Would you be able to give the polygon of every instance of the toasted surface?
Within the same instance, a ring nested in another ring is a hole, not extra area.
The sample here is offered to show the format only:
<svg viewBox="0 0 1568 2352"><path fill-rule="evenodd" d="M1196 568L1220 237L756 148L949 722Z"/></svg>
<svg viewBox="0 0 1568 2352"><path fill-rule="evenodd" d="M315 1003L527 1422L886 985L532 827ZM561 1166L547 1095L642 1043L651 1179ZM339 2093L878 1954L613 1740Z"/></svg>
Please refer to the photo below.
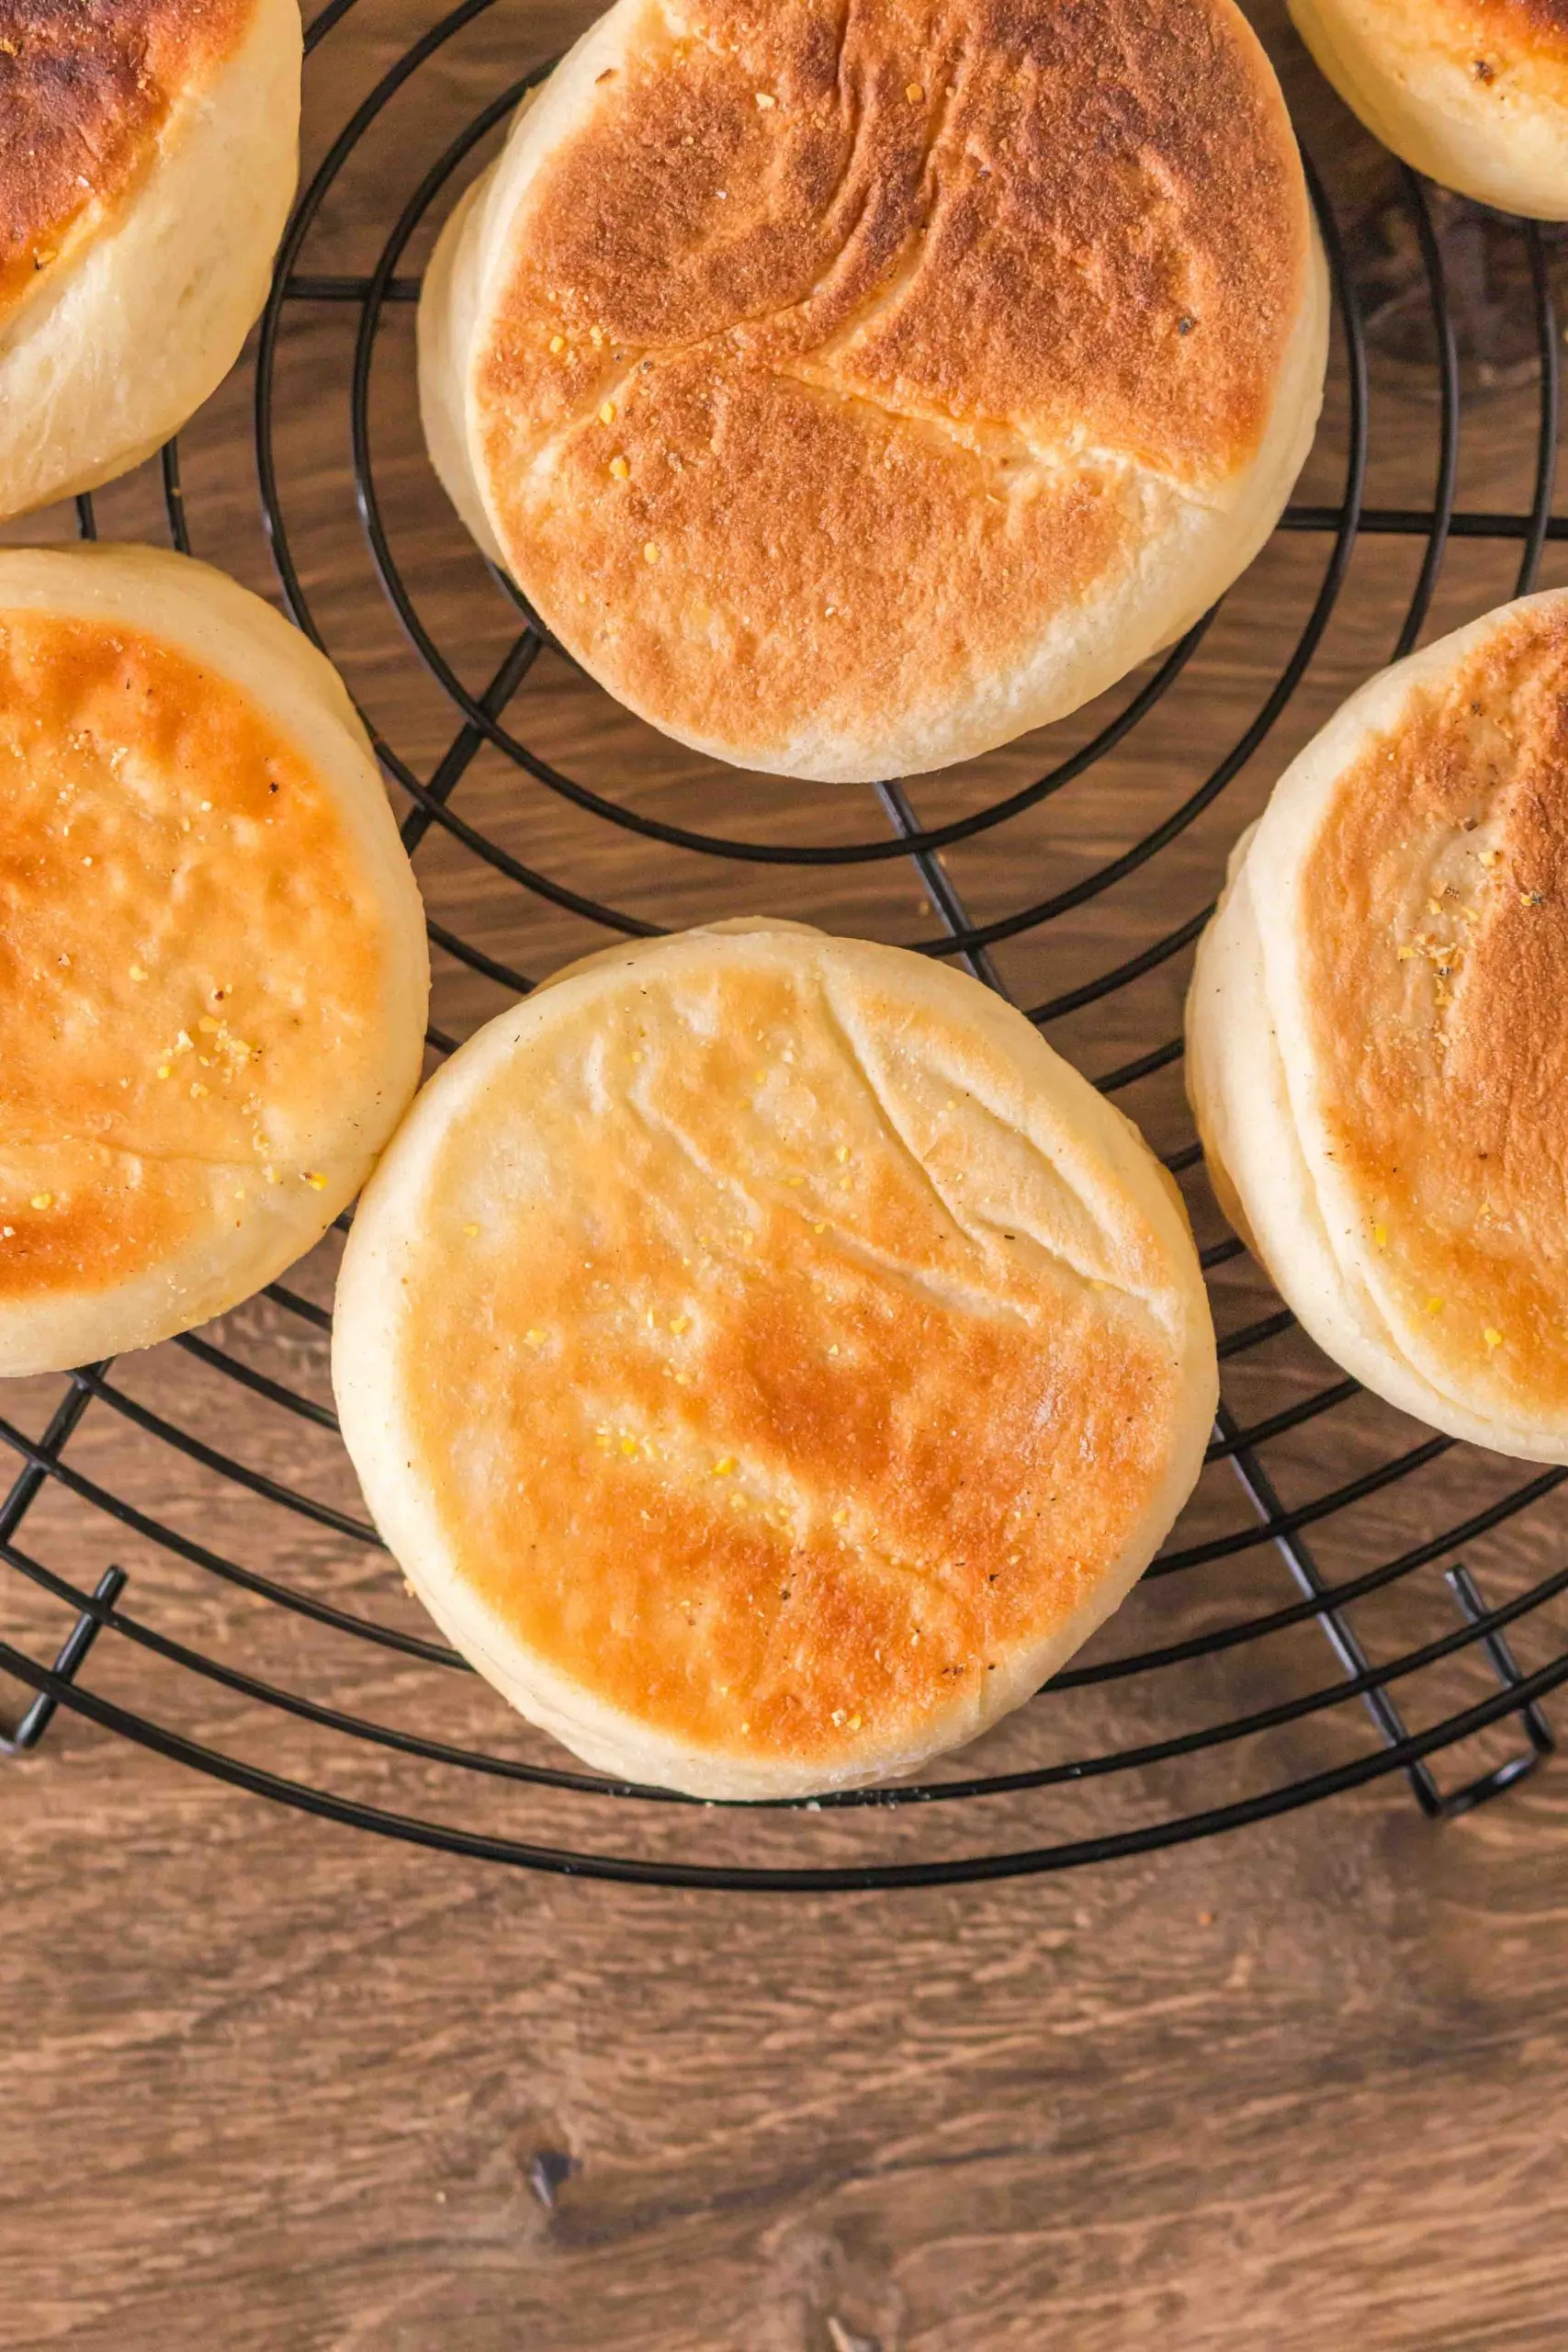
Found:
<svg viewBox="0 0 1568 2352"><path fill-rule="evenodd" d="M1500 48L1506 62L1523 55L1542 67L1568 70L1568 6L1563 0L1450 0L1436 6L1429 0L1422 13L1433 18L1435 33L1467 62L1499 62L1494 51Z"/></svg>
<svg viewBox="0 0 1568 2352"><path fill-rule="evenodd" d="M1425 1350L1455 1377L1568 1424L1568 598L1553 594L1497 624L1445 676L1414 688L1393 736L1372 742L1339 779L1300 884L1307 921L1303 967L1321 1116L1339 1170L1382 1233L1380 1287L1399 1317L1426 1326Z"/></svg>
<svg viewBox="0 0 1568 2352"><path fill-rule="evenodd" d="M1562 0L1289 0L1291 13L1323 70L1370 128L1398 154L1443 184L1501 209L1550 219L1568 218L1568 8Z"/></svg>
<svg viewBox="0 0 1568 2352"><path fill-rule="evenodd" d="M62 256L69 254L122 203L145 168L181 101L197 95L243 40L256 0L94 0L93 6L60 6L58 0L0 0L0 115L6 130L0 151L0 320Z"/></svg>
<svg viewBox="0 0 1568 2352"><path fill-rule="evenodd" d="M1290 126L1269 65L1230 0L1113 0L1091 9L1008 0L746 6L746 0L621 0L536 100L467 226L470 337L457 336L458 406L488 525L523 586L587 665L629 704L687 741L801 773L870 773L887 741L913 766L961 755L965 733L995 741L1035 720L1044 640L1065 617L1104 608L1049 653L1055 669L1100 662L1149 548L1228 514L1233 562L1246 561L1258 534L1242 487L1261 464L1269 497L1301 461L1322 382L1313 231Z"/></svg>
<svg viewBox="0 0 1568 2352"><path fill-rule="evenodd" d="M1390 40L1412 51L1418 49L1464 70L1483 93L1500 97L1499 78L1520 75L1560 96L1568 96L1568 6L1561 0L1356 0L1370 17L1385 20Z"/></svg>
<svg viewBox="0 0 1568 2352"><path fill-rule="evenodd" d="M181 427L231 368L265 298L273 256L297 181L302 29L298 0L0 0L0 518L19 515L97 486L140 463Z"/></svg>
<svg viewBox="0 0 1568 2352"><path fill-rule="evenodd" d="M897 951L769 930L699 934L603 956L482 1033L429 1088L363 1203L344 1266L333 1362L345 1434L379 1525L439 1621L527 1714L605 1767L717 1795L798 1792L897 1770L970 1736L1021 1699L1115 1605L1159 1541L1195 1476L1214 1402L1213 1332L1186 1224L1139 1139L1025 1024L971 983Z"/></svg>
<svg viewBox="0 0 1568 2352"><path fill-rule="evenodd" d="M0 556L0 1370L19 1370L55 1354L54 1332L98 1317L104 1349L138 1344L246 1295L258 1250L273 1273L311 1243L359 1184L418 1077L421 1017L417 899L398 876L396 836L364 743L311 667L291 678L313 700L328 758L224 667L222 639L196 618L204 599L245 628L291 633L257 601L186 560L111 549L94 556ZM272 660L298 656L266 640Z"/></svg>
<svg viewBox="0 0 1568 2352"><path fill-rule="evenodd" d="M1355 699L1283 778L1245 854L1194 979L1194 1098L1211 1150L1282 1293L1330 1350L1378 1392L1442 1427L1521 1455L1568 1460L1568 595L1555 592L1507 607L1391 672Z"/></svg>
<svg viewBox="0 0 1568 2352"><path fill-rule="evenodd" d="M1368 23L1381 20L1391 37L1473 69L1480 65L1535 59L1568 58L1568 8L1562 0L1337 0L1346 15L1359 14ZM1474 77L1485 85L1484 73Z"/></svg>

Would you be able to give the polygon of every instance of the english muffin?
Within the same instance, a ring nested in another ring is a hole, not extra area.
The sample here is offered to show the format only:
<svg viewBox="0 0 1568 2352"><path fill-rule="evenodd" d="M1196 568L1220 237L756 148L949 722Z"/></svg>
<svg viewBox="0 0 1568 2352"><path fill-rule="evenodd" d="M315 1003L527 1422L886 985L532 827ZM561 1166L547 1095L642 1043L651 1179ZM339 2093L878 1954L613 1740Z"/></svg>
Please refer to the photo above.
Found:
<svg viewBox="0 0 1568 2352"><path fill-rule="evenodd" d="M1190 1091L1220 1197L1306 1329L1330 1355L1378 1395L1439 1430L1525 1459L1568 1460L1568 596L1557 591L1509 605L1385 673L1355 695L1287 772L1256 830L1239 845L1220 911L1201 944L1188 1010Z"/></svg>
<svg viewBox="0 0 1568 2352"><path fill-rule="evenodd" d="M265 297L272 258L297 183L302 30L298 0L0 0L0 516L17 514L100 484L137 464L182 426L231 367Z"/></svg>
<svg viewBox="0 0 1568 2352"><path fill-rule="evenodd" d="M204 1320L254 1292L312 1245L356 1192L414 1091L421 1065L429 974L420 900L362 726L329 662L267 605L209 568L169 552L107 547L66 552L0 550L0 1374L43 1373L148 1344Z"/></svg>
<svg viewBox="0 0 1568 2352"><path fill-rule="evenodd" d="M1374 135L1410 164L1448 187L1506 211L1549 220L1568 219L1568 0L1289 0L1290 13L1322 71Z"/></svg>
<svg viewBox="0 0 1568 2352"><path fill-rule="evenodd" d="M672 12L650 0L617 0L520 113L502 157L449 220L426 277L420 313L421 401L432 459L466 524L577 660L623 703L683 743L754 770L861 781L959 762L1079 706L1191 624L1252 560L1277 519L1313 437L1326 357L1327 286L1292 130L1271 68L1232 0L697 0Z"/></svg>
<svg viewBox="0 0 1568 2352"><path fill-rule="evenodd" d="M439 1625L522 1713L604 1771L718 1798L793 1797L900 1772L976 1736L1031 1694L1119 1604L1162 1539L1197 1476L1216 1403L1215 1342L1180 1200L1133 1127L993 993L922 956L763 922L615 948L566 972L466 1044L425 1090L364 1196L340 1273L333 1369L344 1436L378 1528Z"/></svg>

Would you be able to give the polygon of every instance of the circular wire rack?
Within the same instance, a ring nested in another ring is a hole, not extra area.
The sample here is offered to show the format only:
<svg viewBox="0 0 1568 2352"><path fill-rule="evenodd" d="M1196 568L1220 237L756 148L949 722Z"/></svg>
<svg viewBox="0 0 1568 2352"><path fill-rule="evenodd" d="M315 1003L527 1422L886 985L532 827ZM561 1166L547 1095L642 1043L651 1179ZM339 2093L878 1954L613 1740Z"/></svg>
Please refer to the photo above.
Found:
<svg viewBox="0 0 1568 2352"><path fill-rule="evenodd" d="M383 448L377 368L419 290L412 259L547 62L493 88L423 169L414 138L390 151L409 190L367 269L309 268L361 148L501 0L463 0L388 63L328 143L295 207L255 345L253 424L261 514L276 584L294 622L355 674L317 592L320 533L351 536L447 723L438 756L400 748L378 723L375 680L359 699L422 869L436 971L503 1001L533 985L509 946L542 911L579 927L573 944L660 932L671 888L701 871L705 914L716 881L832 919L845 888L914 882L931 931L903 941L1017 997L1004 954L1077 924L1051 993L1023 1009L1077 1055L1165 1027L1098 1077L1119 1098L1168 1079L1166 1163L1184 1184L1213 1291L1226 1387L1199 1498L1111 1628L1020 1716L920 1781L784 1804L717 1807L582 1771L514 1720L410 1607L347 1479L326 1386L327 1300L293 1274L252 1309L121 1366L89 1364L52 1386L32 1426L0 1414L16 1474L0 1509L6 1588L73 1622L51 1665L23 1641L0 1640L0 1664L32 1697L7 1748L26 1753L60 1707L178 1762L308 1813L423 1846L542 1870L669 1885L813 1891L967 1883L1132 1855L1276 1815L1393 1774L1431 1817L1465 1810L1521 1780L1553 1745L1541 1701L1568 1677L1560 1469L1530 1472L1411 1428L1318 1358L1216 1215L1179 1095L1182 962L1208 918L1223 850L1279 767L1275 735L1338 616L1357 550L1389 540L1416 562L1414 584L1375 590L1365 668L1411 650L1429 619L1450 548L1469 540L1510 552L1506 594L1529 591L1567 525L1553 516L1560 343L1547 238L1534 223L1487 221L1512 250L1534 341L1529 495L1503 509L1461 507L1461 342L1431 190L1402 169L1393 194L1428 320L1429 493L1417 504L1374 504L1368 317L1333 201L1306 161L1337 308L1334 390L1314 460L1332 492L1288 510L1276 540L1294 542L1290 637L1239 726L1205 750L1199 777L1108 855L1121 757L1142 761L1145 808L1175 695L1196 705L1237 667L1214 655L1221 610L1247 612L1266 563L1162 658L1102 702L1039 773L980 763L954 814L922 823L908 785L835 790L831 838L795 839L792 794L773 783L755 837L676 820L630 766L593 782L541 751L530 698L542 677L593 695L520 596L450 526L448 557L502 638L487 677L469 682L476 646L427 620L431 598L399 553L400 517L420 462ZM660 861L660 915L597 895L494 817L507 781L575 813L567 849L607 827ZM347 464L311 490L306 559L279 386L299 322L330 316L339 328L333 381L310 345L311 398L346 405ZM1039 820L1087 779L1092 856L1057 854ZM184 551L201 540L174 443L159 461L168 537ZM1173 855L1246 772L1260 781L1204 862ZM1004 906L972 913L954 859L978 845L1009 880ZM310 76L345 17L373 17L378 0L330 0L307 33ZM759 808L724 771L699 763L700 805ZM502 780L473 813L455 802L485 761ZM477 892L496 913L489 926L446 919ZM1473 1768L1439 1780L1436 1758L1474 1744ZM230 1509L243 1509L247 1558L220 1541ZM96 1477L93 1431L107 1429L116 1470ZM94 501L80 499L79 532L97 536ZM824 803L799 796L813 831Z"/></svg>

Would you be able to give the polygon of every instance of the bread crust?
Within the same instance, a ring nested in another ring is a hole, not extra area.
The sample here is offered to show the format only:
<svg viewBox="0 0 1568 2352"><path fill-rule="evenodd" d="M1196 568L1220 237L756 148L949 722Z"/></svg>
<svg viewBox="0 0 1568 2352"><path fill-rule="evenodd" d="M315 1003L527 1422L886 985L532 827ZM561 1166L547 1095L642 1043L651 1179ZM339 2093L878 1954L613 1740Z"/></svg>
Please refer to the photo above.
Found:
<svg viewBox="0 0 1568 2352"><path fill-rule="evenodd" d="M1376 1392L1442 1429L1526 1458L1568 1461L1568 1027L1562 1017L1568 961L1568 594L1551 592L1503 608L1374 680L1292 765L1239 862L1220 913L1201 948L1190 1005L1190 1082L1207 1150L1240 1207L1277 1286L1325 1347Z"/></svg>
<svg viewBox="0 0 1568 2352"><path fill-rule="evenodd" d="M413 1091L421 1067L428 970L418 896L364 733L331 666L271 609L207 567L169 553L110 548L0 552L0 1374L48 1371L156 1340L234 1305L306 1251L355 1193Z"/></svg>
<svg viewBox="0 0 1568 2352"><path fill-rule="evenodd" d="M0 154L0 517L27 513L126 472L180 428L232 365L266 294L273 255L296 185L302 33L297 0L94 0L91 7L49 0L0 0L0 104L7 131Z"/></svg>
<svg viewBox="0 0 1568 2352"><path fill-rule="evenodd" d="M56 0L0 0L0 117L6 128L0 148L0 320L123 201L149 167L175 112L205 92L222 62L239 49L255 12L254 0L96 0L93 7L61 7Z"/></svg>
<svg viewBox="0 0 1568 2352"><path fill-rule="evenodd" d="M1560 0L1288 0L1292 16L1322 70L1371 130L1406 162L1447 187L1506 211L1549 220L1568 219L1568 10Z"/></svg>
<svg viewBox="0 0 1568 2352"><path fill-rule="evenodd" d="M1076 706L1196 618L1270 529L1312 437L1326 353L1326 288L1291 128L1269 65L1231 0L1113 0L1089 9L1033 0L790 0L779 6L620 0L551 78L435 257L422 307L422 395L431 451L461 512L581 661L632 708L697 748L772 772L857 779L946 764Z"/></svg>
<svg viewBox="0 0 1568 2352"><path fill-rule="evenodd" d="M605 951L479 1033L427 1089L361 1203L340 1279L333 1364L344 1432L377 1523L438 1623L522 1713L606 1770L716 1797L801 1794L897 1773L972 1737L1031 1694L1117 1605L1146 1563L1197 1476L1215 1404L1214 1339L1181 1206L1134 1129L979 984L897 950L761 923Z"/></svg>

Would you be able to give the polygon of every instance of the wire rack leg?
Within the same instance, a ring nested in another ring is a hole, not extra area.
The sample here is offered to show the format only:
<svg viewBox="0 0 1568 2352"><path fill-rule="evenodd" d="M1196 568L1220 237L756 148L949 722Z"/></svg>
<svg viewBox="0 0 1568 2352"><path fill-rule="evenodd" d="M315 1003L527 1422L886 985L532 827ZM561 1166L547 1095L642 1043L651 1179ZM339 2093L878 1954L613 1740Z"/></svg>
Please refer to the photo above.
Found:
<svg viewBox="0 0 1568 2352"><path fill-rule="evenodd" d="M80 1614L53 1662L52 1673L62 1682L73 1682L115 1602L129 1582L125 1571L111 1566L100 1578L93 1593L94 1607ZM35 1696L12 1732L0 1735L0 1758L15 1758L35 1749L52 1719L59 1702L53 1694L41 1691Z"/></svg>
<svg viewBox="0 0 1568 2352"><path fill-rule="evenodd" d="M1217 1432L1233 1449L1230 1458L1236 1476L1265 1523L1286 1515L1281 1498L1253 1448L1234 1444L1240 1430L1228 1408L1222 1402L1216 1420ZM1326 1603L1316 1620L1348 1678L1366 1675L1371 1661L1359 1637L1340 1611ZM1324 1600L1329 1589L1308 1546L1295 1533L1276 1537L1276 1547L1303 1595ZM1395 1747L1409 1739L1409 1730L1390 1693L1380 1688L1364 1693L1364 1703L1385 1745ZM1407 1777L1418 1804L1430 1819L1441 1815L1444 1800L1428 1765L1423 1759L1409 1766Z"/></svg>
<svg viewBox="0 0 1568 2352"><path fill-rule="evenodd" d="M1438 1797L1437 1817L1450 1818L1468 1812L1511 1789L1531 1775L1556 1747L1555 1736L1538 1702L1527 1701L1518 1711L1518 1719L1526 1733L1528 1746L1473 1781ZM1460 1611L1471 1624L1479 1623L1486 1614L1484 1602L1468 1568L1458 1563L1445 1576ZM1500 1683L1508 1689L1517 1688L1524 1679L1505 1634L1495 1628L1482 1635L1482 1645Z"/></svg>

